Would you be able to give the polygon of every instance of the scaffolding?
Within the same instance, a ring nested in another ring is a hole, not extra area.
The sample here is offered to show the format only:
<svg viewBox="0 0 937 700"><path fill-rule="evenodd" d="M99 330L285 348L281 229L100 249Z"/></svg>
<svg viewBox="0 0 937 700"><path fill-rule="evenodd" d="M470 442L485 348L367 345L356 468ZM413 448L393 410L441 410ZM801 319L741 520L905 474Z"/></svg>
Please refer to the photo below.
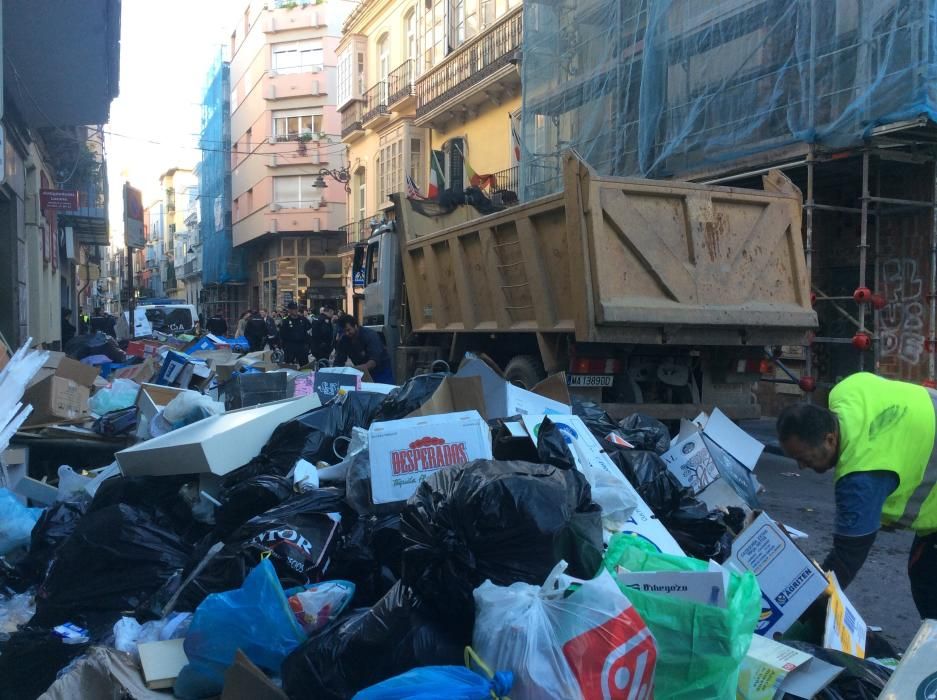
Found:
<svg viewBox="0 0 937 700"><path fill-rule="evenodd" d="M573 147L602 175L672 178L760 187L759 175L774 167L784 170L805 193L805 248L821 327L805 359L805 373L830 383L852 370L873 369L905 379L934 381L937 314L937 177L937 80L937 0L595 0L527 1L525 5L520 189L524 200L544 195L561 188L560 154Z"/></svg>
<svg viewBox="0 0 937 700"><path fill-rule="evenodd" d="M221 314L232 329L238 318L246 309L246 284L247 278L244 251L233 248L231 206L232 197L229 155L231 148L230 119L230 66L219 52L208 74L202 105L202 119L199 146L201 150L201 162L199 166L199 211L200 239L202 247L202 275L201 312L207 316Z"/></svg>

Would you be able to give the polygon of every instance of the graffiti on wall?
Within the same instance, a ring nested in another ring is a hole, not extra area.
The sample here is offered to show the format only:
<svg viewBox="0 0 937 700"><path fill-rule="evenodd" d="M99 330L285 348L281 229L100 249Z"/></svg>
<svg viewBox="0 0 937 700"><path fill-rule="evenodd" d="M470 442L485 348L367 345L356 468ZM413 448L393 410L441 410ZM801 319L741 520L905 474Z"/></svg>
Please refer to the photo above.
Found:
<svg viewBox="0 0 937 700"><path fill-rule="evenodd" d="M913 258L887 258L882 263L881 272L882 292L886 302L880 313L881 358L895 357L904 364L917 365L925 354L925 310L924 287L917 260Z"/></svg>

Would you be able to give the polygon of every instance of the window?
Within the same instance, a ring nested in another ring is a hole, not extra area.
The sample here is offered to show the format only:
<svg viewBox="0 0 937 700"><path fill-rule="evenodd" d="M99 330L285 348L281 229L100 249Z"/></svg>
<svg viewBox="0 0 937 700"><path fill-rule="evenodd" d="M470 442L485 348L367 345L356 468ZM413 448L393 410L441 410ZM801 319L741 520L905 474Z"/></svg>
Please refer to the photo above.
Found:
<svg viewBox="0 0 937 700"><path fill-rule="evenodd" d="M379 265L380 259L379 254L380 250L379 245L379 241L375 241L369 245L368 249L366 266L367 274L367 285L379 282Z"/></svg>
<svg viewBox="0 0 937 700"><path fill-rule="evenodd" d="M170 224L169 227L169 235L174 235L176 232L176 224Z"/></svg>
<svg viewBox="0 0 937 700"><path fill-rule="evenodd" d="M367 89L366 82L366 73L365 54L362 50L357 53L357 67L356 71L357 75L356 79L357 85L357 96L363 96Z"/></svg>
<svg viewBox="0 0 937 700"><path fill-rule="evenodd" d="M391 69L390 64L390 43L388 35L384 34L379 40L377 45L378 53L378 68L377 73L379 82L386 82L388 78Z"/></svg>
<svg viewBox="0 0 937 700"><path fill-rule="evenodd" d="M445 26L448 0L427 0L427 5L422 17L423 23L422 31L423 37L422 46L423 56L422 69L425 70L435 65L446 55L446 36Z"/></svg>
<svg viewBox="0 0 937 700"><path fill-rule="evenodd" d="M300 288L307 288L309 285L308 279L305 277L297 277L297 287Z"/></svg>
<svg viewBox="0 0 937 700"><path fill-rule="evenodd" d="M341 107L352 98L352 64L353 54L350 49L345 51L337 58L336 73L336 98L337 106Z"/></svg>
<svg viewBox="0 0 937 700"><path fill-rule="evenodd" d="M295 110L291 111L273 111L273 132L276 140L281 142L295 140L302 134L317 134L323 132L322 114L311 114L308 110Z"/></svg>
<svg viewBox="0 0 937 700"><path fill-rule="evenodd" d="M357 185L357 194L356 201L357 217L359 221L366 217L366 172L364 168L359 168L355 173L355 178Z"/></svg>
<svg viewBox="0 0 937 700"><path fill-rule="evenodd" d="M466 36L465 16L466 12L466 0L450 0L450 34L449 47L451 50L465 42Z"/></svg>
<svg viewBox="0 0 937 700"><path fill-rule="evenodd" d="M315 40L309 41L282 43L274 44L272 48L272 71L281 74L317 71L322 69L323 59L323 50L320 41Z"/></svg>
<svg viewBox="0 0 937 700"><path fill-rule="evenodd" d="M283 208L304 208L316 206L321 197L313 186L316 176L282 176L274 177L274 203Z"/></svg>
<svg viewBox="0 0 937 700"><path fill-rule="evenodd" d="M403 152L404 142L402 129L397 129L381 138L380 143L379 158L377 162L378 176L378 185L377 200L378 204L386 201L391 193L404 191L404 173Z"/></svg>
<svg viewBox="0 0 937 700"><path fill-rule="evenodd" d="M290 257L295 256L295 243L294 239L283 239L282 242L282 256L286 257Z"/></svg>
<svg viewBox="0 0 937 700"><path fill-rule="evenodd" d="M416 13L415 9L411 9L406 15L404 21L404 26L406 59L415 61L418 59L417 38Z"/></svg>
<svg viewBox="0 0 937 700"><path fill-rule="evenodd" d="M307 248L307 241L305 238L297 239L297 249L296 254L297 256L304 257L308 255Z"/></svg>
<svg viewBox="0 0 937 700"><path fill-rule="evenodd" d="M423 172L422 139L410 137L409 140L410 145L408 171L415 185L422 190L423 186L423 181L422 176Z"/></svg>

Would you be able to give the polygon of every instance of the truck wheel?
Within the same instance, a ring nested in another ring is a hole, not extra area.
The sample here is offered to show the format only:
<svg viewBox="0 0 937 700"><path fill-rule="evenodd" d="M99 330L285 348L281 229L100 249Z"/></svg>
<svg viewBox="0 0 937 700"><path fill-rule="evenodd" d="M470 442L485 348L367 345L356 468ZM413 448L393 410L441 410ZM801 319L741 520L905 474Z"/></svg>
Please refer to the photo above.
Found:
<svg viewBox="0 0 937 700"><path fill-rule="evenodd" d="M512 358L507 365L504 372L506 379L513 384L518 385L528 390L533 388L539 382L546 378L546 374L542 363L540 359L532 355L523 355Z"/></svg>

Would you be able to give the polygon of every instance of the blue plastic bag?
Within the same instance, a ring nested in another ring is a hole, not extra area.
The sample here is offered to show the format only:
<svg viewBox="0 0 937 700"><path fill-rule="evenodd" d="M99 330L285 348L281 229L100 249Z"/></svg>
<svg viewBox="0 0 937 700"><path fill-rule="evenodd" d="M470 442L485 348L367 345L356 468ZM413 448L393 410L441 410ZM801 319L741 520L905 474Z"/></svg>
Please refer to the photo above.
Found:
<svg viewBox="0 0 937 700"><path fill-rule="evenodd" d="M438 700L442 698L449 700L492 700L492 693L499 698L506 695L510 690L514 678L510 672L498 672L490 680L479 673L462 666L430 666L415 669L382 682L361 691L354 695L353 700Z"/></svg>
<svg viewBox="0 0 937 700"><path fill-rule="evenodd" d="M17 547L29 544L32 530L42 514L43 508L30 508L22 504L11 491L0 487L0 555L5 555Z"/></svg>
<svg viewBox="0 0 937 700"><path fill-rule="evenodd" d="M197 608L185 639L184 648L190 663L182 669L174 688L175 697L191 700L219 695L223 688L225 670L233 663L236 651L240 648L253 663L265 671L278 672L285 657L305 640L306 636L290 606L270 560L263 560L250 573L240 589L209 595Z"/></svg>

